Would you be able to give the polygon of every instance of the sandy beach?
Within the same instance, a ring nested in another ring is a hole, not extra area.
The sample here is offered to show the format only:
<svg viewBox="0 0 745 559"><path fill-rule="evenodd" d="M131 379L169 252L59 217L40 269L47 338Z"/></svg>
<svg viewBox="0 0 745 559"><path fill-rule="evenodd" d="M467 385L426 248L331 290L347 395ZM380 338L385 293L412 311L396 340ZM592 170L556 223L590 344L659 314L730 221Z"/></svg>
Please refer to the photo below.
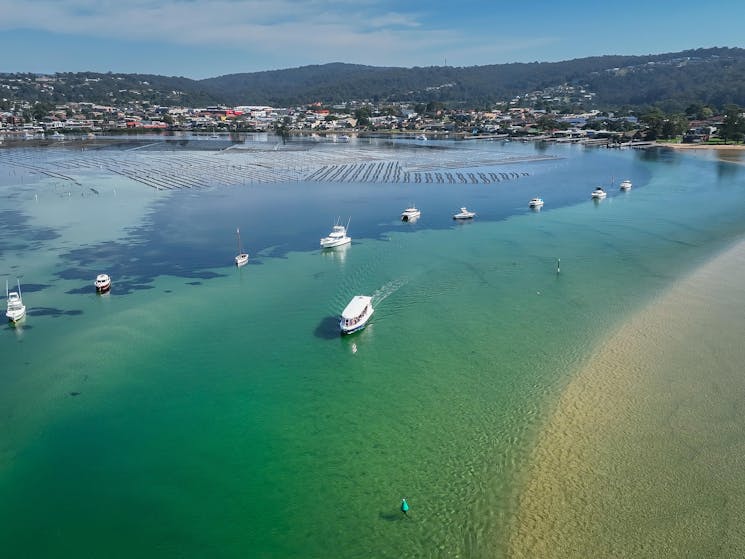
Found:
<svg viewBox="0 0 745 559"><path fill-rule="evenodd" d="M681 150L709 150L726 151L730 150L735 151L740 151L745 150L745 144L701 144L665 143L657 143L656 146Z"/></svg>
<svg viewBox="0 0 745 559"><path fill-rule="evenodd" d="M584 557L740 557L745 555L745 536L741 527L745 514L745 414L745 379L742 374L745 348L741 338L745 321L745 240L727 250L683 280L611 335L577 374L558 401L554 413L539 439L523 489L510 541L510 558Z"/></svg>

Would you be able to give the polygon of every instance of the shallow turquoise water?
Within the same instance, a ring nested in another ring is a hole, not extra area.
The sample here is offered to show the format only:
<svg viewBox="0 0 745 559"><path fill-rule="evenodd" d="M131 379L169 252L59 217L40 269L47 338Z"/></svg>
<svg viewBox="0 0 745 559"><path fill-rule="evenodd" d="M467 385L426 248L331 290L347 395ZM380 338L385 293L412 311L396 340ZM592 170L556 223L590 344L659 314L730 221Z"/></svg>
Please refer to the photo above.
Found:
<svg viewBox="0 0 745 559"><path fill-rule="evenodd" d="M21 329L0 329L0 537L12 556L107 557L475 557L496 555L504 544L518 484L537 428L571 374L614 327L685 273L745 233L742 167L705 156L551 147L557 160L510 165L531 176L500 185L256 185L164 194L95 171L77 176L82 187L69 196L59 182L1 165L3 226L0 230L0 269L11 279L21 274L30 315ZM333 319L354 294L373 294L377 309L370 327L356 336L339 338ZM352 214L354 244L342 253L320 253L315 247L335 216ZM633 191L593 204L588 192L614 175L635 180ZM253 262L239 271L229 266L239 225ZM111 269L115 284L111 296L98 297L89 289L96 272ZM412 198L423 210L423 219L412 227L399 224L397 214ZM453 225L448 215L462 205L473 207L481 216L472 223ZM542 213L527 211L527 201L537 194L547 200ZM499 146L499 150L530 153L533 146ZM404 520L397 507L404 496L412 507ZM86 184L95 184L100 195L83 195Z"/></svg>

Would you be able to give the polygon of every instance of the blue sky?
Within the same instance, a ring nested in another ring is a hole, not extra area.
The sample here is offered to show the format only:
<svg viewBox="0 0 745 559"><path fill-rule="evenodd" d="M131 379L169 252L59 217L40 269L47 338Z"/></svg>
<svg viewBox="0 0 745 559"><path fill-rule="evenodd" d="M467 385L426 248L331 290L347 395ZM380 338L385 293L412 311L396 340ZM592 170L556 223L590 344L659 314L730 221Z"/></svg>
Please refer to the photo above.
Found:
<svg viewBox="0 0 745 559"><path fill-rule="evenodd" d="M467 66L511 62L552 61L606 54L647 54L716 46L745 47L745 0L717 0L703 1L624 0L620 2L569 0L538 1L396 0L0 0L0 72L33 72L82 71L147 73L197 78L336 62L344 62L382 66Z"/></svg>

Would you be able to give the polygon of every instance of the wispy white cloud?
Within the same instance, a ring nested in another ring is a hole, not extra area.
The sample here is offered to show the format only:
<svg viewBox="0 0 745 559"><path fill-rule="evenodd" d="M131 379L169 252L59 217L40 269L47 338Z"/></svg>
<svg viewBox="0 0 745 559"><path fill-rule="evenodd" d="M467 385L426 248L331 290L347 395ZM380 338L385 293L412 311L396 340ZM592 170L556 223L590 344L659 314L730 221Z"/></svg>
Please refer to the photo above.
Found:
<svg viewBox="0 0 745 559"><path fill-rule="evenodd" d="M333 61L342 61L378 65L414 66L442 64L445 58L466 64L489 63L483 58L506 47L496 47L491 36L479 38L475 27L462 28L444 14L442 5L418 3L418 9L406 8L407 4L392 0L17 0L0 0L0 30L27 29L66 35L106 40L157 43L210 50L233 51L253 60L267 60L265 67L282 67ZM479 53L479 58L468 58Z"/></svg>
<svg viewBox="0 0 745 559"><path fill-rule="evenodd" d="M0 0L0 29L37 29L53 32L102 37L129 38L154 38L186 44L215 44L227 46L250 45L258 41L256 34L265 35L272 31L281 39L301 28L305 36L314 43L318 38L318 30L343 30L363 35L371 30L419 27L420 23L414 14L392 11L379 12L372 3L337 0L167 0L160 1L146 0L113 1L109 0Z"/></svg>

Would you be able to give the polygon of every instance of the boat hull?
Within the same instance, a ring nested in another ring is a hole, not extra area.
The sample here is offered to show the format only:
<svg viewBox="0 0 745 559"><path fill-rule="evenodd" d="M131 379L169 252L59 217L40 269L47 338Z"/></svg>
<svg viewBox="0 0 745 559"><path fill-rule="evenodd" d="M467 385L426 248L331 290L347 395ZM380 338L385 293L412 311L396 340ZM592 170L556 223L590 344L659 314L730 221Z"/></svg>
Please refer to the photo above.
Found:
<svg viewBox="0 0 745 559"><path fill-rule="evenodd" d="M249 255L244 253L245 254L239 254L239 255L235 257L235 263L237 267L241 267L248 263L249 257Z"/></svg>
<svg viewBox="0 0 745 559"><path fill-rule="evenodd" d="M26 314L26 310L24 306L21 310L9 310L6 312L6 316L9 322L14 323L18 322L24 318Z"/></svg>
<svg viewBox="0 0 745 559"><path fill-rule="evenodd" d="M347 237L342 239L333 239L329 240L325 239L321 239L320 244L320 248L332 248L345 245L351 243L351 237Z"/></svg>
<svg viewBox="0 0 745 559"><path fill-rule="evenodd" d="M349 335L360 331L364 329L369 321L374 311L375 310L371 310L371 312L362 320L353 326L345 327L343 323L343 318L340 322L340 335Z"/></svg>
<svg viewBox="0 0 745 559"><path fill-rule="evenodd" d="M105 293L110 291L111 286L110 282L109 284L102 286L96 286L96 292L100 294Z"/></svg>
<svg viewBox="0 0 745 559"><path fill-rule="evenodd" d="M339 325L341 334L346 335L351 334L363 329L369 321L374 312L374 308L372 304L372 297L359 295L354 297L340 315Z"/></svg>

